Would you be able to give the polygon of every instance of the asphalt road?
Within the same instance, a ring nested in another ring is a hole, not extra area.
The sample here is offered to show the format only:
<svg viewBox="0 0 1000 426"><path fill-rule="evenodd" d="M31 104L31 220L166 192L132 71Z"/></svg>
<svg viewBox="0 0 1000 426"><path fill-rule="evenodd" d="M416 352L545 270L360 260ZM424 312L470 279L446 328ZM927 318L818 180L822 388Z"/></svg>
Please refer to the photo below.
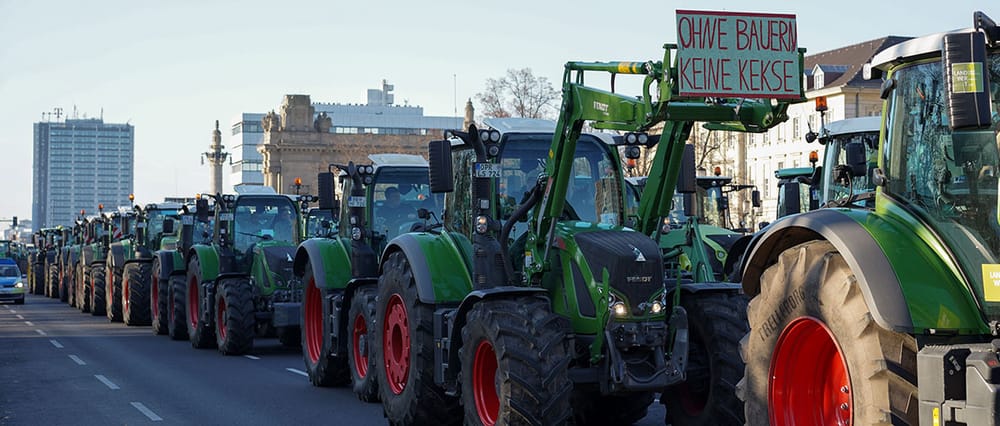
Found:
<svg viewBox="0 0 1000 426"><path fill-rule="evenodd" d="M25 305L0 304L0 425L99 425L122 424L275 425L284 424L385 425L381 404L360 402L349 388L314 388L305 376L300 349L283 347L276 339L258 339L250 356L224 357L214 349L196 350L186 341L173 341L165 336L153 336L150 327L128 327L80 312L54 299L29 294ZM654 403L648 416L636 424L644 426L663 425L664 406Z"/></svg>

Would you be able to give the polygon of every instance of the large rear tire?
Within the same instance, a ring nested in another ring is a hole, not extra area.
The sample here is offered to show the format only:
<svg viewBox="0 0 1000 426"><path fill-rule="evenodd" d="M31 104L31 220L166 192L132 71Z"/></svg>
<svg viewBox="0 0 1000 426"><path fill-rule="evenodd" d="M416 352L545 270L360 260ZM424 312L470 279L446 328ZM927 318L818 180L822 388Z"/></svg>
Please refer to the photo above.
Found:
<svg viewBox="0 0 1000 426"><path fill-rule="evenodd" d="M153 261L150 274L150 300L149 307L151 315L151 320L152 330L155 335L161 335L168 334L168 305L171 301L168 297L169 281L169 276L161 276L162 267L159 259L157 256Z"/></svg>
<svg viewBox="0 0 1000 426"><path fill-rule="evenodd" d="M785 250L774 265L763 272L761 292L750 301L748 311L750 331L741 342L741 354L746 363L745 374L739 386L748 424L850 424L877 425L918 424L916 373L916 342L912 336L887 330L875 323L854 274L833 245L826 241L810 241Z"/></svg>
<svg viewBox="0 0 1000 426"><path fill-rule="evenodd" d="M377 300L375 350L379 394L388 421L392 424L456 424L462 421L462 409L457 398L445 394L444 390L436 385L433 378L434 363L433 306L420 303L413 274L405 255L401 252L395 252L388 256L378 283L379 293Z"/></svg>
<svg viewBox="0 0 1000 426"><path fill-rule="evenodd" d="M375 359L372 349L372 343L375 337L375 288L360 288L354 293L347 318L347 356L350 367L353 390L360 400L367 402L378 402L378 383L376 377Z"/></svg>
<svg viewBox="0 0 1000 426"><path fill-rule="evenodd" d="M69 303L69 294L70 280L69 278L71 275L64 266L59 266L58 290L59 300L64 303Z"/></svg>
<svg viewBox="0 0 1000 426"><path fill-rule="evenodd" d="M317 287L313 273L311 261L306 263L304 276L302 281L305 287L302 311L301 343L306 371L312 384L319 387L338 386L346 385L350 379L347 362L343 357L334 357L333 352L330 325L328 319L331 314L329 305L326 301L325 291Z"/></svg>
<svg viewBox="0 0 1000 426"><path fill-rule="evenodd" d="M90 300L91 314L94 316L106 315L106 304L105 300L106 282L105 266L99 264L89 268L90 282Z"/></svg>
<svg viewBox="0 0 1000 426"><path fill-rule="evenodd" d="M90 286L91 286L89 268L81 263L77 270L77 287L76 291L77 307L84 313L88 313L91 311Z"/></svg>
<svg viewBox="0 0 1000 426"><path fill-rule="evenodd" d="M217 292L215 296L215 328L216 344L220 352L224 355L242 355L252 350L255 331L255 311L252 298L253 290L248 279L236 278L221 280L217 284Z"/></svg>
<svg viewBox="0 0 1000 426"><path fill-rule="evenodd" d="M508 424L540 426L566 424L572 420L571 396L573 387L568 374L571 352L564 332L571 327L566 319L551 312L549 302L543 297L528 296L508 299L487 300L479 302L468 313L466 326L462 329L461 368L461 393L466 425L481 425ZM607 407L615 411L620 407ZM651 396L645 405L652 402Z"/></svg>
<svg viewBox="0 0 1000 426"><path fill-rule="evenodd" d="M179 275L171 275L167 281L168 301L167 320L169 337L173 340L189 340L187 325L186 304L186 287L185 276Z"/></svg>
<svg viewBox="0 0 1000 426"><path fill-rule="evenodd" d="M53 298L59 298L59 270L58 266L50 263L47 267L46 292L46 296Z"/></svg>
<svg viewBox="0 0 1000 426"><path fill-rule="evenodd" d="M123 271L122 296L123 322L128 326L146 326L151 324L150 301L150 293L148 285L150 278L151 264L146 262L138 263L134 262L126 265Z"/></svg>
<svg viewBox="0 0 1000 426"><path fill-rule="evenodd" d="M685 382L669 387L663 391L660 400L666 407L665 423L680 426L744 425L744 416L736 395L736 385L743 375L744 365L738 354L741 337L749 331L746 315L747 297L741 294L704 292L682 295L682 306L688 314L689 332L689 351Z"/></svg>
<svg viewBox="0 0 1000 426"><path fill-rule="evenodd" d="M199 349L210 348L216 344L213 325L209 321L202 309L205 305L203 301L207 300L201 274L200 262L198 258L194 258L188 265L185 293L185 311L187 315L187 333L193 347Z"/></svg>
<svg viewBox="0 0 1000 426"><path fill-rule="evenodd" d="M110 322L122 322L122 272L115 267L110 261L105 265L106 273L106 280L105 284L106 288L105 297L105 312L107 317Z"/></svg>

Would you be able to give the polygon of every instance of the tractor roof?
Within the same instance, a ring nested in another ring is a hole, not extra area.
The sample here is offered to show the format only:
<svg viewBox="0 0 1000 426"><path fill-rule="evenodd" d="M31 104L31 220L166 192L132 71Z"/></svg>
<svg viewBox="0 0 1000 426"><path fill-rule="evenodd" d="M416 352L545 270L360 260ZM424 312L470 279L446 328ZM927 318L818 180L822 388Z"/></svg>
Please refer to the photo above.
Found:
<svg viewBox="0 0 1000 426"><path fill-rule="evenodd" d="M976 31L970 27L965 29L956 30L928 35L902 42L889 47L877 53L871 60L871 67L886 71L889 67L902 61L924 57L930 57L939 55L942 49L943 37L948 34L970 33Z"/></svg>
<svg viewBox="0 0 1000 426"><path fill-rule="evenodd" d="M836 136L856 133L879 132L881 124L881 116L868 116L866 117L850 118L831 122L825 125L826 130L829 136Z"/></svg>
<svg viewBox="0 0 1000 426"><path fill-rule="evenodd" d="M775 177L779 179L788 179L803 176L811 176L813 173L813 167L794 167L792 168L785 168L779 169L775 171Z"/></svg>
<svg viewBox="0 0 1000 426"><path fill-rule="evenodd" d="M376 168L381 167L393 166L410 167L427 167L428 163L422 156L407 154L383 153L381 154L370 154L368 157Z"/></svg>

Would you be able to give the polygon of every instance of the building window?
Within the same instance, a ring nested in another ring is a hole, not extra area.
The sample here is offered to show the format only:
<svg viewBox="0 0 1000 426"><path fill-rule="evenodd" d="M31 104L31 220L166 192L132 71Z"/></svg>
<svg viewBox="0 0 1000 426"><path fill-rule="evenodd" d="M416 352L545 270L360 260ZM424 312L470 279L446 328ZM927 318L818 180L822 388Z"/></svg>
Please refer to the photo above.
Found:
<svg viewBox="0 0 1000 426"><path fill-rule="evenodd" d="M791 139L795 139L799 137L800 133L800 118L798 117L794 117L792 121L792 134Z"/></svg>

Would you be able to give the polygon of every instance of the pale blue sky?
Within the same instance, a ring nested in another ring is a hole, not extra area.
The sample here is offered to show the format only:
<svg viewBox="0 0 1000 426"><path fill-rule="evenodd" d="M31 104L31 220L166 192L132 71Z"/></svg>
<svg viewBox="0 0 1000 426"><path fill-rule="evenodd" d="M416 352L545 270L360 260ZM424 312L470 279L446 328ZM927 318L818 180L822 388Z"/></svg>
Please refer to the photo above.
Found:
<svg viewBox="0 0 1000 426"><path fill-rule="evenodd" d="M139 202L153 202L172 195L189 195L208 187L208 168L200 164L199 155L207 149L215 119L222 121L224 144L230 146L228 126L236 113L275 110L285 93L310 94L315 102L365 103L366 88L376 88L383 77L395 85L396 102L423 106L427 115L452 116L455 94L453 76L457 76L458 109L482 87L486 78L502 76L508 68L529 67L558 84L565 61L661 60L661 44L675 41L674 10L683 9L792 13L798 16L799 45L815 53L888 35L919 35L971 26L974 10L983 10L1000 21L1000 10L981 0L884 2L847 0L830 2L778 1L536 1L474 2L444 1L239 1L0 1L0 147L5 165L0 193L0 218L31 216L32 124L56 106L97 117L103 107L106 122L130 122L136 126L135 194Z"/></svg>

